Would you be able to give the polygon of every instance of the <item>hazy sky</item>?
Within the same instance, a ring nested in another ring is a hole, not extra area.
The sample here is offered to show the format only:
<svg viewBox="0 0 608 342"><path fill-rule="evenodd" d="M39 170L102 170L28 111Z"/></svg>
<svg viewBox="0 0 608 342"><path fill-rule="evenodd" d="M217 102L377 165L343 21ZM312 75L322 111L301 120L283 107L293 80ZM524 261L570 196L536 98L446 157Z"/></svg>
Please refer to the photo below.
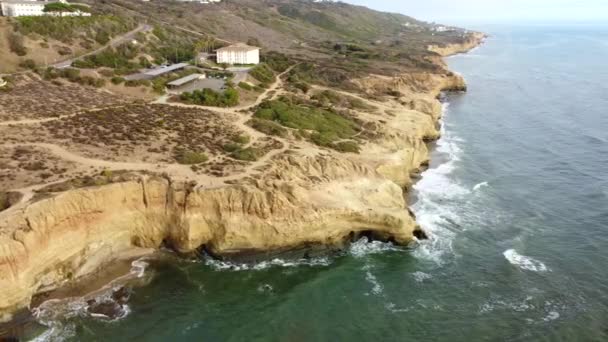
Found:
<svg viewBox="0 0 608 342"><path fill-rule="evenodd" d="M571 21L581 22L590 21L608 21L608 0L342 0L346 2L363 5L377 9L397 12L413 16L419 19L454 24L470 22L486 23L511 21L542 22Z"/></svg>

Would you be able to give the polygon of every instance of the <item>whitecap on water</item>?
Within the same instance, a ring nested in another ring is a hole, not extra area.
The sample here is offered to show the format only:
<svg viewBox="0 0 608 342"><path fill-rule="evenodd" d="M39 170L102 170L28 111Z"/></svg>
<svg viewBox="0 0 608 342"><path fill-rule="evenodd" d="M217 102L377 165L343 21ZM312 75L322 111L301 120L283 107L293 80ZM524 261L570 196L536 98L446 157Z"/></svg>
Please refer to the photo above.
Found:
<svg viewBox="0 0 608 342"><path fill-rule="evenodd" d="M550 311L543 319L543 321L547 322L555 320L559 318L560 316L559 312L555 311Z"/></svg>
<svg viewBox="0 0 608 342"><path fill-rule="evenodd" d="M545 272L550 270L543 263L530 257L518 253L513 249L508 249L503 254L504 256L511 264L516 266L523 270L538 272Z"/></svg>
<svg viewBox="0 0 608 342"><path fill-rule="evenodd" d="M429 274L419 271L412 273L412 275L416 281L420 283L424 282L424 281L432 278L433 277Z"/></svg>
<svg viewBox="0 0 608 342"><path fill-rule="evenodd" d="M473 187L473 191L477 191L481 189L482 187L486 187L490 185L489 184L488 182L482 182L477 184Z"/></svg>

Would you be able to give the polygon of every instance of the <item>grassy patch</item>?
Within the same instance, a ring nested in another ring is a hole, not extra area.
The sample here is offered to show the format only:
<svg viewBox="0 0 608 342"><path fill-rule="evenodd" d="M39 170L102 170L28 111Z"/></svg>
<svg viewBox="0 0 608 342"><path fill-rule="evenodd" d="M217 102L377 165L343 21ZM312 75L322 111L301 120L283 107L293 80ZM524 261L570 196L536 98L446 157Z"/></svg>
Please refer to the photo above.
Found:
<svg viewBox="0 0 608 342"><path fill-rule="evenodd" d="M353 138L360 130L359 126L355 121L336 112L328 109L323 109L309 106L305 103L300 103L285 97L283 97L277 100L267 101L261 104L254 115L255 118L262 121L278 123L282 126L309 133L308 136L309 140L320 146L335 148L337 147L336 143L341 140Z"/></svg>
<svg viewBox="0 0 608 342"><path fill-rule="evenodd" d="M192 151L182 150L178 150L175 154L175 158L178 163L186 165L191 165L200 164L208 161L208 157L205 153Z"/></svg>
<svg viewBox="0 0 608 342"><path fill-rule="evenodd" d="M45 16L29 17L31 16L16 17L14 23L14 30L25 35L36 34L58 40L67 43L71 42L76 37L83 36L86 38L95 40L100 44L106 44L111 38L135 28L136 23L125 18L112 15L99 15L101 16L79 17L65 17Z"/></svg>
<svg viewBox="0 0 608 342"><path fill-rule="evenodd" d="M354 97L343 95L334 91L329 90L325 90L316 94L312 96L312 99L316 101L323 106L337 106L354 110L371 111L377 110L376 107L368 104L362 100Z"/></svg>
<svg viewBox="0 0 608 342"><path fill-rule="evenodd" d="M108 48L97 54L88 56L74 62L74 66L80 68L94 68L105 67L115 69L117 74L126 74L135 72L142 66L138 63L130 61L135 58L139 52L139 47L129 44L124 44L116 48Z"/></svg>
<svg viewBox="0 0 608 342"><path fill-rule="evenodd" d="M263 119L254 118L248 122L250 126L259 131L268 135L283 137L287 137L289 131L279 124L275 123L275 122Z"/></svg>

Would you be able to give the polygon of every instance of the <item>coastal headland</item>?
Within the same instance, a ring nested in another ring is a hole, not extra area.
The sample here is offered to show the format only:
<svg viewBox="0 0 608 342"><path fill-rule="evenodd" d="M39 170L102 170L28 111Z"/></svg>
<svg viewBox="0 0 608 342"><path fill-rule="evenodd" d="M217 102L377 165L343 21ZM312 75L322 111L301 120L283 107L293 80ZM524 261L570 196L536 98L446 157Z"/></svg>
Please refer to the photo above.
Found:
<svg viewBox="0 0 608 342"><path fill-rule="evenodd" d="M9 321L15 311L29 307L34 296L92 276L120 260L132 260L165 247L183 255L208 254L216 258L255 260L291 251L298 257L307 257L318 249L338 249L363 236L402 245L414 244L427 236L408 209L406 195L418 174L429 164L429 143L439 137L438 123L443 110L438 98L443 91L465 91L465 80L446 69L441 57L467 51L481 43L485 35L469 31L459 42L427 46L432 67L389 74L364 73L348 80L353 89L333 88L323 83L308 82L305 93L294 88L293 74L306 62L296 59L249 102L239 106L219 108L161 100L151 103L141 100L134 102L124 95L105 98L102 93L66 84L59 86L30 73L13 77L13 90L3 94L0 127L3 139L1 163L11 165L11 157L29 172L0 180L5 191L0 194L0 321ZM331 107L337 112L323 111L311 113L342 128L335 139L327 143L311 127L271 124L267 118L287 106L292 114L314 105L318 108ZM58 96L44 106L20 107L7 96L17 97L16 89L30 89L35 84ZM65 109L60 93L71 87L95 98ZM118 137L109 129L118 112L129 126ZM45 169L72 171L60 178L62 172L43 173ZM195 148L204 145L204 157ZM196 163L187 162L187 158L201 159Z"/></svg>

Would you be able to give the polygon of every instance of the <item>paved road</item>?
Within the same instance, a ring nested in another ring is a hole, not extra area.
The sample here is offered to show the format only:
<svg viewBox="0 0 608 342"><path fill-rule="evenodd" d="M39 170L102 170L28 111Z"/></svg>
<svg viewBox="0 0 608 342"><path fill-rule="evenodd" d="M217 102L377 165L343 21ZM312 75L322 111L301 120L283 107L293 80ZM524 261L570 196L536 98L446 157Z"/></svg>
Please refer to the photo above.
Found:
<svg viewBox="0 0 608 342"><path fill-rule="evenodd" d="M152 26L145 24L140 24L137 28L133 30L122 35L116 37L109 42L103 46L99 48L87 53L77 57L72 58L67 60L52 64L53 67L58 68L65 68L71 66L74 61L81 58L96 54L100 52L109 47L116 47L124 43L134 40L137 33L142 32L147 32L152 30Z"/></svg>

